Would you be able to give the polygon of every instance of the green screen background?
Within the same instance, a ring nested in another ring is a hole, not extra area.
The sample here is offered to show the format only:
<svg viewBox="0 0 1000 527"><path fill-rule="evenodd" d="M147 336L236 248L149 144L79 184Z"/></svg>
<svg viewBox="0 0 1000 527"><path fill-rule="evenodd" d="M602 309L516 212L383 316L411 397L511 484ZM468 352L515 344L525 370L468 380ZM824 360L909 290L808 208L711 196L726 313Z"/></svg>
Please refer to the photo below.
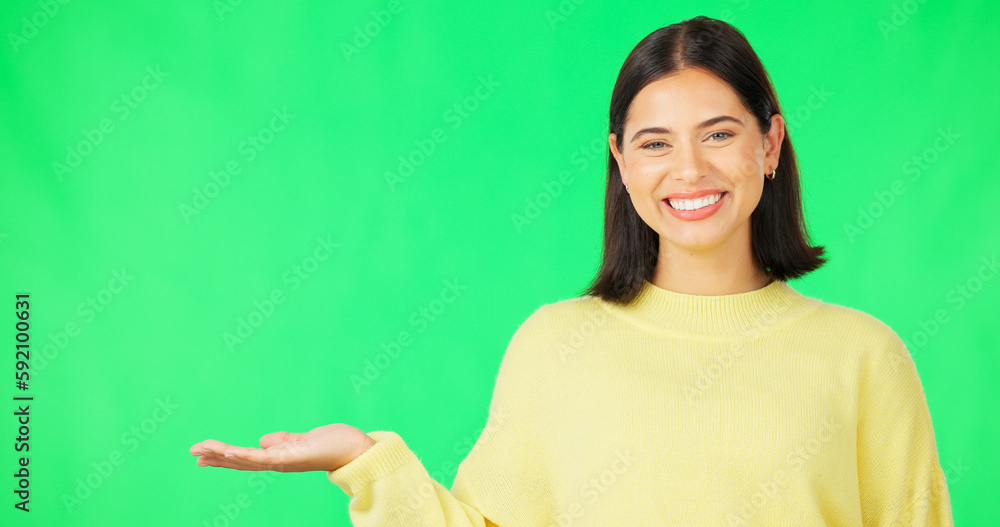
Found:
<svg viewBox="0 0 1000 527"><path fill-rule="evenodd" d="M250 447L271 430L303 431L333 422L399 433L436 479L450 489L456 469L484 426L497 368L515 328L540 305L578 296L596 272L600 254L608 102L616 75L629 50L653 29L700 14L724 19L743 31L761 57L777 89L800 162L806 216L813 242L826 246L830 263L791 285L805 295L868 312L891 326L908 344L923 382L958 525L988 525L995 517L998 428L995 419L999 295L994 265L1000 245L994 121L1000 118L997 10L986 2L878 1L869 3L723 2L550 2L516 4L340 3L176 2L161 5L6 1L1 9L5 40L0 49L0 281L4 318L2 452L2 525L275 525L349 525L348 497L321 474L252 473L197 467L187 449L208 437ZM31 396L31 513L14 510L16 411L12 396ZM14 389L14 294L31 293L32 368L29 391ZM250 501L231 522L220 515L243 492ZM80 503L66 505L88 479L98 483ZM404 330L412 337L391 357L385 352ZM101 476L114 453L120 463Z"/></svg>

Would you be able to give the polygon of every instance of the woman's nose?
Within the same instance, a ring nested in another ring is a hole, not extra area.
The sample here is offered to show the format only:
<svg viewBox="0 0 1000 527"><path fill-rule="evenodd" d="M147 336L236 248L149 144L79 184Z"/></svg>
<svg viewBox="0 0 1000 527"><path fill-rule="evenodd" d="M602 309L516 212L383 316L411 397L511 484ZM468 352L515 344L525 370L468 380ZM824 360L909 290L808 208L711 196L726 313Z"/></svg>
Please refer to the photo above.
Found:
<svg viewBox="0 0 1000 527"><path fill-rule="evenodd" d="M675 151L675 162L673 166L673 178L685 181L695 181L707 173L707 165L704 155L698 148L687 145L681 145Z"/></svg>

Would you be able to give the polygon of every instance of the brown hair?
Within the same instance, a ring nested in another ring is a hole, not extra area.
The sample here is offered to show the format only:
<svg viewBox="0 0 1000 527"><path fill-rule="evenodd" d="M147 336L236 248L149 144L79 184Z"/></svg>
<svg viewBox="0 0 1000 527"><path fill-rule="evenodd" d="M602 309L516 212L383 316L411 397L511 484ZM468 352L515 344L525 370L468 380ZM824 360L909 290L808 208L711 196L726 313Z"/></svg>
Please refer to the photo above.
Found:
<svg viewBox="0 0 1000 527"><path fill-rule="evenodd" d="M718 77L736 92L744 105L756 118L762 133L769 133L772 115L781 113L775 91L759 58L743 34L726 22L702 16L697 17L654 30L639 42L625 60L613 89L610 106L609 133L615 133L617 148L621 152L625 120L632 101L640 90L653 81L688 67L697 67ZM759 203L750 218L753 257L759 267L781 281L800 277L825 263L823 246L810 246L802 211L798 169L790 138L786 129L774 180L768 179ZM621 304L631 302L645 281L653 276L659 252L659 236L637 214L622 183L618 166L609 149L608 154L603 260L597 275L592 283L583 293Z"/></svg>

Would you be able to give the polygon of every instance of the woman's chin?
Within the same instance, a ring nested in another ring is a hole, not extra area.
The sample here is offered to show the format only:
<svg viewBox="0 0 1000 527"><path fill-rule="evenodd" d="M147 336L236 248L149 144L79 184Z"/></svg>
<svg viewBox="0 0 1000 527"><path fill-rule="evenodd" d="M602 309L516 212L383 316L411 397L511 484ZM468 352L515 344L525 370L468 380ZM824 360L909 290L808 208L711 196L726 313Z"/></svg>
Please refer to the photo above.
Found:
<svg viewBox="0 0 1000 527"><path fill-rule="evenodd" d="M673 225L663 231L668 234L660 236L661 244L665 240L678 250L689 254L711 252L724 244L729 237L715 229L707 229L700 225L694 225L689 223L679 228Z"/></svg>

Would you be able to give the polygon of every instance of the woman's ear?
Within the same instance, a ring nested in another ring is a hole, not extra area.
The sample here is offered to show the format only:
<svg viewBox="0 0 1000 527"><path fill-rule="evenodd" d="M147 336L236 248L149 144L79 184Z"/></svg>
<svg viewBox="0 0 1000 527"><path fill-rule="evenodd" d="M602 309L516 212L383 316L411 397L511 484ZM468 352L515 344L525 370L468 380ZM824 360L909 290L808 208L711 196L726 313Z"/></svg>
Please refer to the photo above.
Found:
<svg viewBox="0 0 1000 527"><path fill-rule="evenodd" d="M785 122L783 118L780 114L775 114L770 117L771 123L770 131L765 136L764 149L765 170L769 167L776 167L779 162L781 145L785 136Z"/></svg>
<svg viewBox="0 0 1000 527"><path fill-rule="evenodd" d="M623 185L627 185L625 166L624 160L622 154L618 151L616 143L617 138L615 133L609 133L609 148L618 165L620 176L621 176Z"/></svg>

